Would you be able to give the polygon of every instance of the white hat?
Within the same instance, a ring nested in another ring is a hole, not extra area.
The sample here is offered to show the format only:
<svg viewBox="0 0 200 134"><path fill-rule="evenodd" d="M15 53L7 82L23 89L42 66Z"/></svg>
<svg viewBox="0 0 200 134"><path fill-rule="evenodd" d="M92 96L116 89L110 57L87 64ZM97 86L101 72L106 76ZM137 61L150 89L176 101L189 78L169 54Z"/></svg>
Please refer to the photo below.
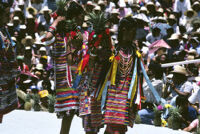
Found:
<svg viewBox="0 0 200 134"><path fill-rule="evenodd" d="M22 29L26 29L26 25L20 25L19 28Z"/></svg>
<svg viewBox="0 0 200 134"><path fill-rule="evenodd" d="M164 12L163 8L160 8L156 11L162 13Z"/></svg>
<svg viewBox="0 0 200 134"><path fill-rule="evenodd" d="M14 10L16 12L21 12L22 11L17 5Z"/></svg>
<svg viewBox="0 0 200 134"><path fill-rule="evenodd" d="M24 5L24 3L25 5L24 0L19 0L18 3L18 5Z"/></svg>
<svg viewBox="0 0 200 134"><path fill-rule="evenodd" d="M42 47L38 50L41 51L46 51L46 48L44 47Z"/></svg>
<svg viewBox="0 0 200 134"><path fill-rule="evenodd" d="M12 19L15 20L19 20L19 18L20 17L16 16Z"/></svg>
<svg viewBox="0 0 200 134"><path fill-rule="evenodd" d="M11 37L12 40L16 42L16 40L17 42L16 37Z"/></svg>
<svg viewBox="0 0 200 134"><path fill-rule="evenodd" d="M179 35L175 33L173 34L172 34L170 38L167 40L178 40L179 39Z"/></svg>
<svg viewBox="0 0 200 134"><path fill-rule="evenodd" d="M30 46L26 46L25 49L26 50L31 50L31 47Z"/></svg>
<svg viewBox="0 0 200 134"><path fill-rule="evenodd" d="M179 65L175 65L177 66L174 66L174 70L171 72L174 73L182 74L186 76L188 75L188 73L185 67Z"/></svg>
<svg viewBox="0 0 200 134"><path fill-rule="evenodd" d="M175 20L176 20L175 15L171 14L170 15L168 18L168 19Z"/></svg>
<svg viewBox="0 0 200 134"><path fill-rule="evenodd" d="M118 3L119 7L121 8L125 8L126 6L126 4L124 0L119 0Z"/></svg>
<svg viewBox="0 0 200 134"><path fill-rule="evenodd" d="M43 70L43 64L37 64L36 67L37 70Z"/></svg>
<svg viewBox="0 0 200 134"><path fill-rule="evenodd" d="M99 6L94 6L96 7L92 10L97 11L101 11L101 7Z"/></svg>
<svg viewBox="0 0 200 134"><path fill-rule="evenodd" d="M103 0L99 0L98 5L105 5L105 2Z"/></svg>
<svg viewBox="0 0 200 134"><path fill-rule="evenodd" d="M111 14L120 14L118 10L117 9L113 9L111 12Z"/></svg>
<svg viewBox="0 0 200 134"><path fill-rule="evenodd" d="M84 22L82 26L83 28L87 28L88 26L86 22Z"/></svg>
<svg viewBox="0 0 200 134"><path fill-rule="evenodd" d="M7 22L7 26L13 26L13 23L9 22L8 24Z"/></svg>
<svg viewBox="0 0 200 134"><path fill-rule="evenodd" d="M87 4L85 5L89 5L94 6L93 2L91 1L87 1Z"/></svg>
<svg viewBox="0 0 200 134"><path fill-rule="evenodd" d="M140 9L140 11L146 11L147 13L147 8L144 6L143 5Z"/></svg>
<svg viewBox="0 0 200 134"><path fill-rule="evenodd" d="M30 14L29 14L25 17L28 19L34 19L34 17Z"/></svg>
<svg viewBox="0 0 200 134"><path fill-rule="evenodd" d="M146 6L148 9L148 6L152 6L155 7L154 3L150 1L150 2L147 3Z"/></svg>
<svg viewBox="0 0 200 134"><path fill-rule="evenodd" d="M40 13L44 14L45 11L48 12L50 13L48 14L52 13L52 10L47 7L49 6L45 6L41 9Z"/></svg>

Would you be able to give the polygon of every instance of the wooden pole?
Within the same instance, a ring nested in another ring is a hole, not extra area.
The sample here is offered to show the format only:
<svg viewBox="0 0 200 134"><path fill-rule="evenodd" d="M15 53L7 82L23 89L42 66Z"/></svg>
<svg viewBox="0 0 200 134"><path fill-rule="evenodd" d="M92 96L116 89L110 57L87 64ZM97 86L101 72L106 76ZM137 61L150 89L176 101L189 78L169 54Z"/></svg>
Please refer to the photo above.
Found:
<svg viewBox="0 0 200 134"><path fill-rule="evenodd" d="M200 59L196 59L194 60L187 60L185 61L175 62L163 64L160 66L163 68L169 67L177 65L191 64L196 63L200 63Z"/></svg>

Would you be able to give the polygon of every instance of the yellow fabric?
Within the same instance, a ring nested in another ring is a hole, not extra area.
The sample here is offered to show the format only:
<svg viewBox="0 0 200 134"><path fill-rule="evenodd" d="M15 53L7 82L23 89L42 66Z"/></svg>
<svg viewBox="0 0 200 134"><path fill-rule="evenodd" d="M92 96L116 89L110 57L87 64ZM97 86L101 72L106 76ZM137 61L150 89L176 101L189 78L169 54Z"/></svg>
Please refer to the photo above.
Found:
<svg viewBox="0 0 200 134"><path fill-rule="evenodd" d="M137 73L135 79L135 80L133 88L131 97L131 101L130 106L132 106L133 100L136 93L137 83Z"/></svg>
<svg viewBox="0 0 200 134"><path fill-rule="evenodd" d="M41 90L43 91L39 91L39 93L37 94L39 94L41 98L43 98L49 95L48 91L46 90Z"/></svg>
<svg viewBox="0 0 200 134"><path fill-rule="evenodd" d="M112 56L110 56L109 61L112 62L113 62L113 61L115 57L113 53L112 52Z"/></svg>
<svg viewBox="0 0 200 134"><path fill-rule="evenodd" d="M141 53L137 50L136 51L137 57L140 58L141 57Z"/></svg>
<svg viewBox="0 0 200 134"><path fill-rule="evenodd" d="M116 77L117 69L118 63L115 57L113 61L113 67L112 65L113 69L112 67L111 81L111 85L115 85Z"/></svg>
<svg viewBox="0 0 200 134"><path fill-rule="evenodd" d="M81 70L83 61L82 59L81 62L78 67L77 70L78 70L78 74L81 75L82 74Z"/></svg>

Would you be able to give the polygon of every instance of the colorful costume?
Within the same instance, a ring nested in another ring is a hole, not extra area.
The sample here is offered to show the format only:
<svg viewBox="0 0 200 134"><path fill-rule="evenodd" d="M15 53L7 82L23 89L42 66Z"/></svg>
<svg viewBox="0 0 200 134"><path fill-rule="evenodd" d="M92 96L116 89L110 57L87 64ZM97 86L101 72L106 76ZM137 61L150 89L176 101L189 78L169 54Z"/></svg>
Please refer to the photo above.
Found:
<svg viewBox="0 0 200 134"><path fill-rule="evenodd" d="M16 86L15 79L19 73L17 69L16 55L15 54L14 47L15 43L12 40L6 28L2 28L1 30L0 28L0 119L1 117L0 121L1 123L2 117L3 115L10 112L16 108L17 108L18 104L18 101L16 91Z"/></svg>
<svg viewBox="0 0 200 134"><path fill-rule="evenodd" d="M56 37L56 42L54 46L54 55L53 55L55 63L54 61L55 80L54 78L56 89L56 98L55 111L59 113L66 112L66 114L70 114L70 111L73 110L78 110L79 106L78 95L78 91L72 87L72 76L71 65L70 67L67 63L67 41L67 37L59 35L57 32Z"/></svg>

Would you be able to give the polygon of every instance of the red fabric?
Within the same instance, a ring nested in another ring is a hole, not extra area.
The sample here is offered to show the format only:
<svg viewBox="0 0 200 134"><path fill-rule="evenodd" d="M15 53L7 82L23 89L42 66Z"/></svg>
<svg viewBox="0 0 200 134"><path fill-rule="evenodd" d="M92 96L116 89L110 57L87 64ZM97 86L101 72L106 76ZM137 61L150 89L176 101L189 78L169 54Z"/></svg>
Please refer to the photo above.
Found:
<svg viewBox="0 0 200 134"><path fill-rule="evenodd" d="M82 67L81 68L81 72L83 72L83 71L87 64L88 64L90 55L88 53L83 59Z"/></svg>

